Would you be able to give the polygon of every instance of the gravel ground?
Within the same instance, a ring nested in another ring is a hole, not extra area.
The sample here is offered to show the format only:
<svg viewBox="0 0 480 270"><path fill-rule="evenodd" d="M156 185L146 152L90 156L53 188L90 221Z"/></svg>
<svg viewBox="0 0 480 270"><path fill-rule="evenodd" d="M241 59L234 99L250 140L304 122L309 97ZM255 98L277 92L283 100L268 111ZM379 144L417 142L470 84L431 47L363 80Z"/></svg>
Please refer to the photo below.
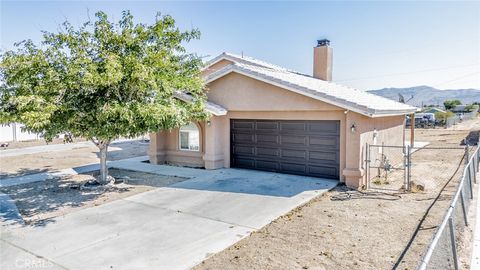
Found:
<svg viewBox="0 0 480 270"><path fill-rule="evenodd" d="M209 258L194 269L202 269L392 269L396 265L398 269L415 269L419 260L446 210L455 189L461 171L454 173L464 152L432 149L418 151L413 157L415 179L432 182L425 191L407 194L393 191L387 192L361 192L339 187L280 218L229 248ZM420 130L416 130L416 141L430 141L432 146L459 146L463 138L474 128L480 129L480 120L475 123L468 123L468 128ZM462 265L468 270L470 245L464 243L460 252ZM448 184L426 216L424 221L419 225L428 208L432 204L442 188L453 175L453 180ZM467 239L471 233L468 229L461 237ZM418 233L414 234L418 227Z"/></svg>
<svg viewBox="0 0 480 270"><path fill-rule="evenodd" d="M86 208L92 207L154 189L158 187L167 186L177 182L186 180L186 178L174 177L153 174L119 169L109 169L109 174L121 182L117 184L102 186L89 189L80 188L80 186L90 180L96 179L92 176L98 175L98 171L94 172L51 179L44 181L9 187L0 188L0 192L7 194L13 199L24 221L28 225L42 225L49 222L52 218L62 216L66 214Z"/></svg>

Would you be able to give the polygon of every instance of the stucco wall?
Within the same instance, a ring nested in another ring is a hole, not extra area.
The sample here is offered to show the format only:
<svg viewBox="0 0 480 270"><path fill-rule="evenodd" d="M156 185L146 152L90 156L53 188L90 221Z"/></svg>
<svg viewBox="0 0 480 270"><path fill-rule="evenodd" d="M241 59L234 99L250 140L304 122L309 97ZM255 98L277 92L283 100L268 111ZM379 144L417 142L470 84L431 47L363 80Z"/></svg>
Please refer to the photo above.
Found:
<svg viewBox="0 0 480 270"><path fill-rule="evenodd" d="M204 162L203 158L205 146L205 138L204 134L205 127L205 123L201 122L197 122L196 124L199 129L200 139L200 144L199 151L180 150L179 145L179 128L150 134L150 144L148 153L150 158L150 162L156 164L163 164L167 163L170 164L194 167L204 167Z"/></svg>
<svg viewBox="0 0 480 270"><path fill-rule="evenodd" d="M209 100L224 107L230 111L344 111L344 109L283 89L279 87L256 80L237 73L231 73L209 84L207 95Z"/></svg>
<svg viewBox="0 0 480 270"><path fill-rule="evenodd" d="M348 158L346 162L346 167L343 173L346 175L346 179L347 185L360 187L366 183L364 167L365 165L365 148L366 144L373 144L375 129L377 134L376 144L379 145L385 144L386 145L404 146L404 121L405 117L403 115L397 116L374 118L372 118L355 113L347 113L346 130L346 137L347 147L349 150ZM356 131L352 133L351 128L354 123L356 127ZM370 157L375 159L375 156ZM390 151L388 148L386 151Z"/></svg>

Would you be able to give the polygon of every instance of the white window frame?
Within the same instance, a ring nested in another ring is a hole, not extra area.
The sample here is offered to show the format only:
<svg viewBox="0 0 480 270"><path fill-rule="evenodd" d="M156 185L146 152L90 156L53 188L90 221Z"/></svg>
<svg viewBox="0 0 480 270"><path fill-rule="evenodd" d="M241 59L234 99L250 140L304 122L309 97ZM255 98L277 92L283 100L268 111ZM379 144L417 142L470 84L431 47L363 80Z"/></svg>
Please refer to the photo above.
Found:
<svg viewBox="0 0 480 270"><path fill-rule="evenodd" d="M182 131L181 128L184 126L181 126L178 130L178 147L180 151L199 152L200 150L200 143L201 145L200 138L200 128L195 123L191 122L191 124L195 126L198 132L198 149L190 149L190 143L188 143L188 149L184 148L182 148L182 140L181 136L182 132L189 134L191 132L186 131ZM188 140L190 140L190 136L188 136Z"/></svg>

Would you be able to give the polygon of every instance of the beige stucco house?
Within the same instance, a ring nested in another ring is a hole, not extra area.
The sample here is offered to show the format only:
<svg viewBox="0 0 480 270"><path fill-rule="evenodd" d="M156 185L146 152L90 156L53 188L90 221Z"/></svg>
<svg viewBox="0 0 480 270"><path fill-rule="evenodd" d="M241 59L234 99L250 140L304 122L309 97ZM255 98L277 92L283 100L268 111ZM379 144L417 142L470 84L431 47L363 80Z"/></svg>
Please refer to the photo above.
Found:
<svg viewBox="0 0 480 270"><path fill-rule="evenodd" d="M331 82L332 64L332 50L328 40L320 40L314 50L313 76L302 74L252 58L223 53L209 62L203 72L207 85L207 110L213 115L208 121L192 123L178 129L151 134L151 143L149 151L150 162L158 164L167 163L212 169L233 167L335 179L354 187L361 187L365 184L364 153L366 143L377 144L403 145L405 136L405 115L415 112L416 108L368 93ZM189 94L178 94L178 98L188 102Z"/></svg>

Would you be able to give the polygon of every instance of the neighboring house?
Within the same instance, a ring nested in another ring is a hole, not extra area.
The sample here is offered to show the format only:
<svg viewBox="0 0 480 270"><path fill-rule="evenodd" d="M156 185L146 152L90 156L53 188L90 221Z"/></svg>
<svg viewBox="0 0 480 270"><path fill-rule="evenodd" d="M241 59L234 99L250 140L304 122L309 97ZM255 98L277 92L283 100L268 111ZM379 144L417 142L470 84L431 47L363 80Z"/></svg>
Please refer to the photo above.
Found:
<svg viewBox="0 0 480 270"><path fill-rule="evenodd" d="M479 106L477 105L472 106L470 105L456 105L451 111L455 113L457 115L461 116L465 114L478 112L479 108Z"/></svg>
<svg viewBox="0 0 480 270"><path fill-rule="evenodd" d="M428 107L430 108L425 108L427 109L423 110L423 113L432 113L434 114L438 112L441 113L446 113L446 111L436 107Z"/></svg>
<svg viewBox="0 0 480 270"><path fill-rule="evenodd" d="M233 167L311 176L340 180L350 186L361 187L365 182L364 175L365 143L375 144L404 145L404 127L405 115L416 112L415 107L400 103L363 91L336 84L331 81L332 63L332 51L328 40L320 40L314 50L313 76L306 75L255 59L227 53L223 53L209 62L203 72L207 85L207 110L213 115L208 121L195 123L177 129L151 134L151 143L149 153L151 162L157 164L167 163L212 169ZM190 97L187 93L178 94L178 98L188 102Z"/></svg>
<svg viewBox="0 0 480 270"><path fill-rule="evenodd" d="M35 133L31 133L23 130L24 125L19 123L12 123L8 124L0 125L0 142L24 141L34 140L38 140L40 137L40 135Z"/></svg>

